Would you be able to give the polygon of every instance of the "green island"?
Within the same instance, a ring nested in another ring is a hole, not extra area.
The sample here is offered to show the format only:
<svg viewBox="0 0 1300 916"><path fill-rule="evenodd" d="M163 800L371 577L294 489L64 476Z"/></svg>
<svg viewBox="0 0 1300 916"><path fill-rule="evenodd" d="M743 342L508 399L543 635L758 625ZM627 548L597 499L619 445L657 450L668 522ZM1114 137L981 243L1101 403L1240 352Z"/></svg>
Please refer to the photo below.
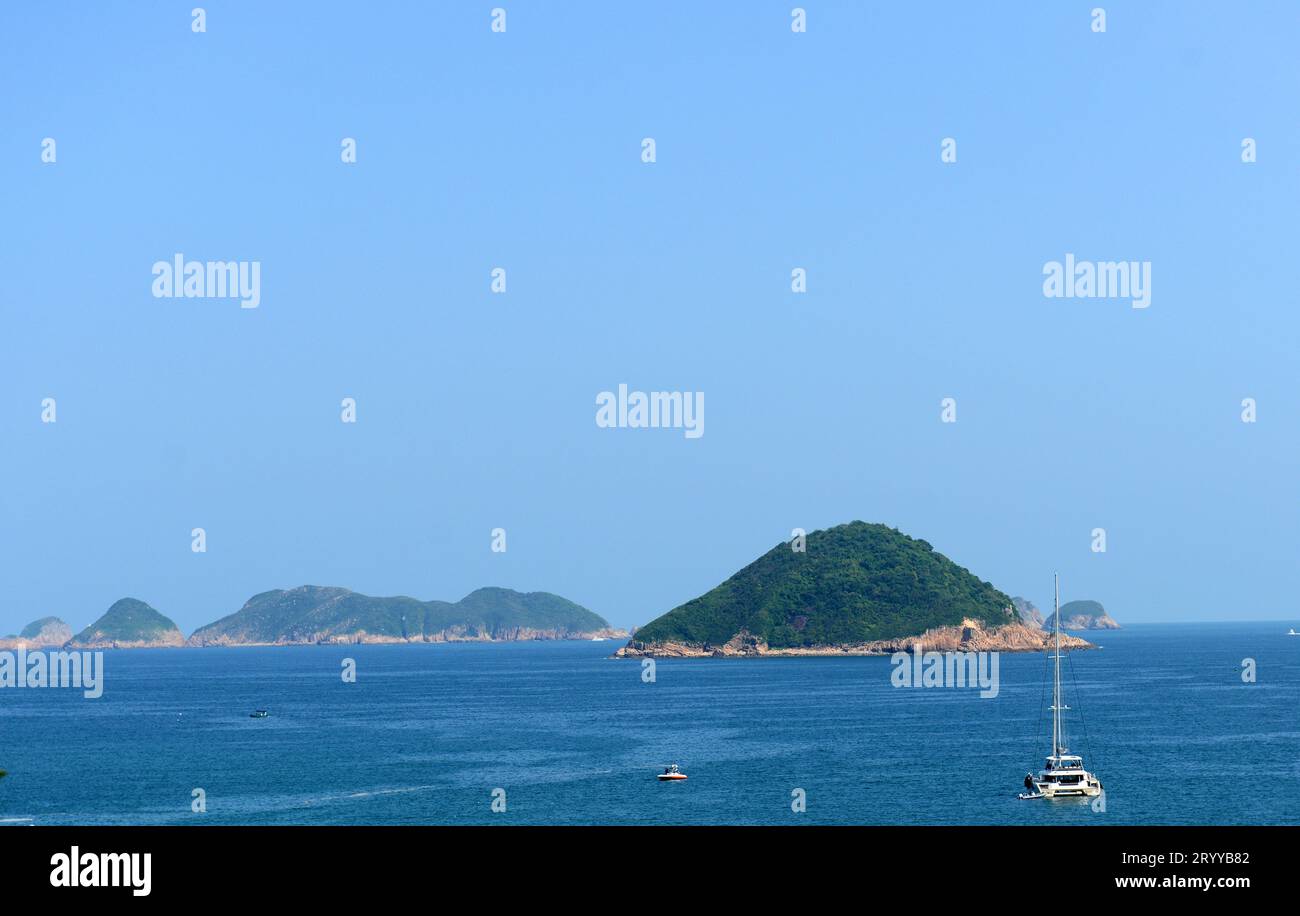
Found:
<svg viewBox="0 0 1300 916"><path fill-rule="evenodd" d="M196 630L187 643L193 646L351 642L425 642L603 638L625 636L627 632L613 629L604 618L571 601L547 592L523 593L503 588L481 588L457 602L423 601L408 597L372 597L342 588L307 585L288 590L274 590L255 595L239 611Z"/></svg>
<svg viewBox="0 0 1300 916"><path fill-rule="evenodd" d="M132 598L123 598L114 603L101 617L66 643L71 648L121 648L184 645L184 637L174 622L143 601Z"/></svg>
<svg viewBox="0 0 1300 916"><path fill-rule="evenodd" d="M930 544L883 525L856 521L808 534L802 552L791 542L782 542L708 592L664 614L638 630L618 655L708 656L802 654L881 654L905 648L922 636L927 648L1020 651L1043 649L1045 633L1023 623L1009 596L934 550Z"/></svg>

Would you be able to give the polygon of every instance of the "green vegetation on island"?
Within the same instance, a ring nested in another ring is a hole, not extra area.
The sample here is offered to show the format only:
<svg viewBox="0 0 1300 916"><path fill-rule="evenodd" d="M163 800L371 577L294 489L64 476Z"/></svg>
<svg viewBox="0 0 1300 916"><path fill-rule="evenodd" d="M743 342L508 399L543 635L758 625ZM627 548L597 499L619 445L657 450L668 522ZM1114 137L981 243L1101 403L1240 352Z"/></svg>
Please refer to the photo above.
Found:
<svg viewBox="0 0 1300 916"><path fill-rule="evenodd" d="M60 618L53 616L46 616L29 623L16 635L10 634L0 639L0 649L9 649L21 647L32 648L60 646L67 642L72 636L71 628Z"/></svg>
<svg viewBox="0 0 1300 916"><path fill-rule="evenodd" d="M114 603L99 619L73 638L67 645L74 648L139 647L153 646L179 646L184 644L184 638L175 623L144 602L131 598L124 598Z"/></svg>
<svg viewBox="0 0 1300 916"><path fill-rule="evenodd" d="M1089 600L1078 600L1065 603L1060 608L1061 630L1120 629L1119 624L1109 616L1100 602ZM1049 615L1044 625L1048 630L1054 626L1054 615Z"/></svg>
<svg viewBox="0 0 1300 916"><path fill-rule="evenodd" d="M372 597L336 587L304 586L288 590L274 590L255 595L240 610L193 632L188 643L196 646L370 641L377 642L548 639L586 638L623 635L592 611L558 596L543 592L522 593L503 588L481 588L455 603L419 600L408 597Z"/></svg>
<svg viewBox="0 0 1300 916"><path fill-rule="evenodd" d="M56 616L46 616L31 622L20 631L18 638L30 640L39 640L53 632L64 630L68 630L68 635L64 637L64 641L71 636L70 629L64 621Z"/></svg>
<svg viewBox="0 0 1300 916"><path fill-rule="evenodd" d="M720 646L742 633L774 649L852 645L918 635L933 628L961 626L966 619L988 628L1020 623L1010 597L933 550L930 544L883 525L857 521L808 534L803 553L784 541L710 591L674 609L636 631L631 647L641 648L667 642L695 646Z"/></svg>

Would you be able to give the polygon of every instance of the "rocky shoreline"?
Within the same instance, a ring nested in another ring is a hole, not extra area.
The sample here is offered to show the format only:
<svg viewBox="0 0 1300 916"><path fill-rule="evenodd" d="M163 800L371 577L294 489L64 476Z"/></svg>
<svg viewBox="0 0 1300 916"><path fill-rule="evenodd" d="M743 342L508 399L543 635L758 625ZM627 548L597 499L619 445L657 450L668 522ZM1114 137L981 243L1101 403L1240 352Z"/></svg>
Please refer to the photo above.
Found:
<svg viewBox="0 0 1300 916"><path fill-rule="evenodd" d="M74 640L65 644L60 648L69 649L85 649L89 650L106 649L159 648L182 648L186 647L185 639L177 632L175 635L164 638L144 640L121 640L109 638L102 638L87 640Z"/></svg>
<svg viewBox="0 0 1300 916"><path fill-rule="evenodd" d="M1022 624L1012 624L986 629L977 620L965 619L960 626L933 628L918 636L904 637L854 644L789 648L772 648L744 630L722 645L693 645L676 642L637 644L634 639L614 653L615 658L723 658L876 656L912 651L919 647L925 651L956 652L1037 652L1046 650L1053 642L1052 633ZM1080 638L1061 633L1062 648L1087 649L1097 647Z"/></svg>
<svg viewBox="0 0 1300 916"><path fill-rule="evenodd" d="M140 648L216 648L327 645L395 645L463 643L497 643L535 641L586 641L629 638L629 630L610 629L580 633L522 630L516 635L505 637L486 635L454 635L434 634L428 638L417 636L409 638L393 637L362 632L343 635L323 635L275 641L242 640L224 636L210 639L186 639L178 633L165 638L149 640L120 640L108 638L65 641L41 641L19 638L0 639L0 650L33 649L117 649Z"/></svg>
<svg viewBox="0 0 1300 916"><path fill-rule="evenodd" d="M405 638L381 634L372 634L362 630L346 633L315 632L272 641L242 638L229 634L206 636L199 631L187 638L177 629L165 630L155 637L140 639L117 638L101 631L84 632L74 637L66 624L58 620L58 625L46 627L34 636L13 636L0 638L0 650L67 649L187 648L366 644L397 645L424 643L445 643L542 641L627 639L632 634L626 629L609 627L586 631L572 631L564 629L538 629L523 627L504 627L493 633L485 633L462 627L456 627L429 634L416 634Z"/></svg>
<svg viewBox="0 0 1300 916"><path fill-rule="evenodd" d="M464 633L442 632L425 636L397 637L361 632L346 634L312 634L301 638L272 641L248 641L225 636L197 639L193 636L182 645L192 648L207 648L265 646L336 645L372 644L377 645L404 645L426 643L489 643L535 641L590 641L594 639L615 639L628 638L630 634L625 630L611 628L587 632L574 632L520 628L511 631L509 636L495 636L483 634L469 635Z"/></svg>

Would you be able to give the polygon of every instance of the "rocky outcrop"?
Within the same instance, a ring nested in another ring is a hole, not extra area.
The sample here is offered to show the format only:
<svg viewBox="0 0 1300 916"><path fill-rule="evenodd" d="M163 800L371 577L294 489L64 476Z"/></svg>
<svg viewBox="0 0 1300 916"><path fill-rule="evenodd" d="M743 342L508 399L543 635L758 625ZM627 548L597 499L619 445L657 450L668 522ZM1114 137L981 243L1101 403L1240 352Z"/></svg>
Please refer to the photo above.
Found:
<svg viewBox="0 0 1300 916"><path fill-rule="evenodd" d="M121 649L144 648L165 648L184 647L186 643L185 637L178 629L170 633L151 638L141 639L124 639L103 635L88 639L78 638L66 644L66 648L85 649Z"/></svg>
<svg viewBox="0 0 1300 916"><path fill-rule="evenodd" d="M35 648L62 646L72 638L73 634L68 624L58 617L48 616L29 623L17 636L10 635L0 639L0 649Z"/></svg>
<svg viewBox="0 0 1300 916"><path fill-rule="evenodd" d="M615 657L700 658L865 656L890 655L896 652L912 651L919 646L924 651L959 652L1033 652L1046 650L1052 643L1052 633L1024 624L1010 624L989 628L978 620L966 619L958 626L932 628L920 635L849 645L771 648L763 641L743 631L721 645L693 645L680 642L638 643L634 640L616 652ZM1095 648L1082 638L1061 634L1062 648Z"/></svg>
<svg viewBox="0 0 1300 916"><path fill-rule="evenodd" d="M1044 618L1040 610L1030 601L1022 597L1012 597L1012 604L1021 622L1027 626L1038 628L1042 628L1044 624Z"/></svg>

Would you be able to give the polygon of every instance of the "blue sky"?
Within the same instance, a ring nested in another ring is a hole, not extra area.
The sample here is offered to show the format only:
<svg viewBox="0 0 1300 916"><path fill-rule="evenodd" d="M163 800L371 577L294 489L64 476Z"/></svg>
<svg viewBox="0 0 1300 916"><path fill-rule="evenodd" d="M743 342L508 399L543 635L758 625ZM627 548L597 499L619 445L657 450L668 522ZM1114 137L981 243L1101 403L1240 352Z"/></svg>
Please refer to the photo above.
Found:
<svg viewBox="0 0 1300 916"><path fill-rule="evenodd" d="M125 595L146 599L187 631L235 610L256 591L312 583L451 601L484 584L561 593L621 624L640 624L708 589L790 534L856 519L885 522L922 539L1005 591L1050 603L1052 571L1061 571L1064 598L1097 598L1121 621L1296 618L1300 428L1294 242L1300 191L1300 119L1295 98L1300 11L1294 4L1107 3L1107 32L1090 31L1090 3L807 3L808 33L790 32L790 3L648 4L525 2L375 4L207 3L207 33L190 31L194 3L50 4L0 7L0 278L0 554L5 558L0 633L52 613L81 628ZM178 252L195 259L261 261L261 304L151 296L151 265ZM1152 262L1152 305L1141 311L1118 299L1045 299L1042 266L1065 257ZM597 427L594 397L617 387L705 392L706 434ZM358 423L340 423L341 398L357 398ZM507 8L507 33L490 32L491 7ZM358 162L340 162L341 138L357 138ZM489 271L507 268L508 292L491 293ZM808 292L790 292L791 268L808 270ZM958 162L940 163L942 138L957 139ZM939 422L943 397L957 399L957 423ZM1258 400L1258 423L1240 422L1244 397ZM40 162L42 138L57 140L57 163ZM1242 138L1257 140L1258 162L1241 163ZM507 529L507 552L490 551L492 528ZM207 530L208 552L190 551L194 526ZM657 162L641 162L641 138L656 139ZM45 397L57 399L57 423L40 422ZM1092 528L1106 528L1107 552L1092 552Z"/></svg>

